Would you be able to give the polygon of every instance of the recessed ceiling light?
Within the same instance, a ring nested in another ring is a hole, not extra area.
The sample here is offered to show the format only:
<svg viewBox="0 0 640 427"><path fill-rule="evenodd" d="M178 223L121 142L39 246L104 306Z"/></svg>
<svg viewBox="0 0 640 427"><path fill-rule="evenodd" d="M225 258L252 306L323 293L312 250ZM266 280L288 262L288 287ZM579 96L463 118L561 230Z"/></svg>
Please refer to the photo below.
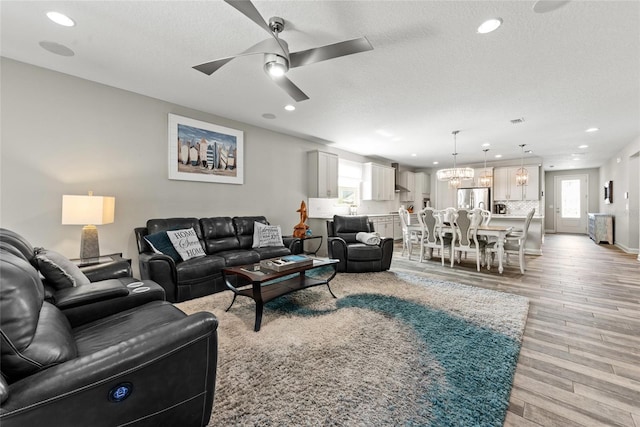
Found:
<svg viewBox="0 0 640 427"><path fill-rule="evenodd" d="M487 142L488 143L484 143L480 146L485 147L489 147L491 144Z"/></svg>
<svg viewBox="0 0 640 427"><path fill-rule="evenodd" d="M583 149L588 148L589 146L585 144L578 146L578 148Z"/></svg>
<svg viewBox="0 0 640 427"><path fill-rule="evenodd" d="M534 152L531 150L526 150L525 153L530 154Z"/></svg>
<svg viewBox="0 0 640 427"><path fill-rule="evenodd" d="M438 161L434 161L433 163L434 165L438 165L440 163Z"/></svg>
<svg viewBox="0 0 640 427"><path fill-rule="evenodd" d="M496 30L497 28L501 26L502 22L503 22L501 18L493 18L484 22L478 27L477 32L481 34L484 34L489 33Z"/></svg>
<svg viewBox="0 0 640 427"><path fill-rule="evenodd" d="M497 154L493 157L497 158L501 158L503 156L501 154Z"/></svg>
<svg viewBox="0 0 640 427"><path fill-rule="evenodd" d="M599 131L599 128L595 127L591 127L593 128L589 128L584 131L586 132L594 132Z"/></svg>
<svg viewBox="0 0 640 427"><path fill-rule="evenodd" d="M65 15L61 13L53 11L51 11L46 14L49 19L54 22L58 24L63 26L70 27L75 26L75 22L72 19Z"/></svg>
<svg viewBox="0 0 640 427"><path fill-rule="evenodd" d="M416 153L412 153L411 156L412 157L417 157L417 154Z"/></svg>
<svg viewBox="0 0 640 427"><path fill-rule="evenodd" d="M579 158L575 157L571 160L577 161L580 160Z"/></svg>
<svg viewBox="0 0 640 427"><path fill-rule="evenodd" d="M290 104L287 105L283 108L288 111L293 111L297 108L296 107Z"/></svg>
<svg viewBox="0 0 640 427"><path fill-rule="evenodd" d="M375 132L382 136L387 137L392 137L393 135L392 133L384 129L379 129Z"/></svg>

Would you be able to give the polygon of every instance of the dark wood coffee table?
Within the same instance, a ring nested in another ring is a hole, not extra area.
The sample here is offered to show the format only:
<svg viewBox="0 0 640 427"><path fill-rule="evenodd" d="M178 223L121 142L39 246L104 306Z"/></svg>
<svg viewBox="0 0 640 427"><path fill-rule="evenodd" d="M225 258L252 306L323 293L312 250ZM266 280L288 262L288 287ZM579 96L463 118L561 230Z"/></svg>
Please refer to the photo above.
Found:
<svg viewBox="0 0 640 427"><path fill-rule="evenodd" d="M334 259L313 259L313 264L295 268L279 272L262 268L257 271L252 271L256 264L227 267L222 270L226 285L234 294L233 299L226 312L232 307L238 295L252 298L256 305L255 324L254 329L257 333L260 329L264 304L276 298L299 290L326 284L331 295L336 298L328 284L336 276L338 260ZM306 272L323 266L331 266L333 270L328 277L318 278L307 276ZM239 285L233 285L229 280L229 275L235 275ZM295 276L282 280L276 280L293 274Z"/></svg>

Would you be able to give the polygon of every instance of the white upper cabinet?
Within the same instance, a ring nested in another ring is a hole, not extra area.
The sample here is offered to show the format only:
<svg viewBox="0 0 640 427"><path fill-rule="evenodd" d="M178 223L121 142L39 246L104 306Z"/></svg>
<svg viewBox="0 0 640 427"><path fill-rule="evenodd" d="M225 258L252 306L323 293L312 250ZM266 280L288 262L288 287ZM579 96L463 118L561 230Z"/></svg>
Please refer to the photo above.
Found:
<svg viewBox="0 0 640 427"><path fill-rule="evenodd" d="M363 174L362 179L363 183L362 194L362 200L394 200L395 196L395 182L394 184L395 171L393 168L368 162L363 164Z"/></svg>
<svg viewBox="0 0 640 427"><path fill-rule="evenodd" d="M403 187L409 191L400 191L400 201L407 201L413 203L415 196L415 176L414 172L404 171L399 174L399 180L398 184Z"/></svg>
<svg viewBox="0 0 640 427"><path fill-rule="evenodd" d="M525 165L529 176L527 185L519 187L516 183L516 173L520 167L499 167L494 169L494 190L493 199L500 201L538 200L539 200L539 167L536 165Z"/></svg>
<svg viewBox="0 0 640 427"><path fill-rule="evenodd" d="M319 151L308 152L308 197L315 198L338 198L338 167L339 159L336 154Z"/></svg>

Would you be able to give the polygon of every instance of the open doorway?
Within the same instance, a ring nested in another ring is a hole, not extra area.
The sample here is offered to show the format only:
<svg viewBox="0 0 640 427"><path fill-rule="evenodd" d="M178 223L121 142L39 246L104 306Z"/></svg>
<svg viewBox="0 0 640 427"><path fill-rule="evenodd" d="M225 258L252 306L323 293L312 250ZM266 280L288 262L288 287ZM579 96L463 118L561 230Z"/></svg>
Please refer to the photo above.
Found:
<svg viewBox="0 0 640 427"><path fill-rule="evenodd" d="M577 175L554 176L555 202L555 230L559 233L566 233L587 234L588 187L588 175L584 174Z"/></svg>

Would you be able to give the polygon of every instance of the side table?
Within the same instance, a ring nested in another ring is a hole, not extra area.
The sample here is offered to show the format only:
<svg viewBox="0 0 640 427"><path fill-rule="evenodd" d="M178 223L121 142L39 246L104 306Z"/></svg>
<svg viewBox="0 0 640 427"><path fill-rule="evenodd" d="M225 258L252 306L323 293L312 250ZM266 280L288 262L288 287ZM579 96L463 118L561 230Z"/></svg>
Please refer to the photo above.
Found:
<svg viewBox="0 0 640 427"><path fill-rule="evenodd" d="M131 259L125 258L122 257L122 253L115 253L111 254L101 255L97 258L92 258L84 259L76 258L69 260L79 267L83 267L104 264L114 262L126 262L131 266Z"/></svg>
<svg viewBox="0 0 640 427"><path fill-rule="evenodd" d="M302 253L304 254L316 256L322 245L323 240L323 236L321 235L312 235L310 236L306 236L299 239L302 241ZM315 248L316 249L310 250L306 250L305 247L305 241L311 240L315 240L313 239L319 239L319 242ZM283 236L286 237L290 237L292 238L294 236Z"/></svg>
<svg viewBox="0 0 640 427"><path fill-rule="evenodd" d="M113 254L101 255L97 258L85 259L71 259L70 261L77 265L84 274L88 277L90 281L94 281L124 277L132 277L131 259L123 258L121 253L115 253Z"/></svg>

